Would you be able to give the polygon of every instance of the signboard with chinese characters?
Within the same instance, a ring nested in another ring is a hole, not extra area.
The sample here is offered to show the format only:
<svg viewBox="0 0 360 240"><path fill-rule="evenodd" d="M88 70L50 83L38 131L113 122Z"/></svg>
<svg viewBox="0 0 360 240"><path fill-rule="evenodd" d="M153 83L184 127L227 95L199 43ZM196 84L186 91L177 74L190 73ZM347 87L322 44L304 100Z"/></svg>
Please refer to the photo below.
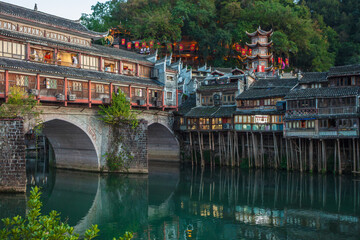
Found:
<svg viewBox="0 0 360 240"><path fill-rule="evenodd" d="M255 115L255 123L268 123L269 121L269 116L267 115Z"/></svg>

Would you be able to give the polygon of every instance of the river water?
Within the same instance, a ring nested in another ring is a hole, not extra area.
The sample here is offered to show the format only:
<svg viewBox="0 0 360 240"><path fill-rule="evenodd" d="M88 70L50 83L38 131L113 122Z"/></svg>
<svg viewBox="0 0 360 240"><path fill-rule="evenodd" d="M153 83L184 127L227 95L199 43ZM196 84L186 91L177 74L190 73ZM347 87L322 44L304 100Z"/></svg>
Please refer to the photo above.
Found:
<svg viewBox="0 0 360 240"><path fill-rule="evenodd" d="M43 213L47 213L53 209L61 212L62 219L74 227L80 234L93 224L99 224L100 239L112 239L112 237L122 235L126 230L134 232L136 239L217 239L328 239L360 239L360 180L352 176L315 175L276 171L224 169L220 170L198 169L176 165L165 166L158 164L151 164L149 175L99 174L49 169L48 171L41 167L28 173L30 187L35 184L42 186ZM0 218L17 214L24 215L26 211L26 195L12 195L0 194Z"/></svg>

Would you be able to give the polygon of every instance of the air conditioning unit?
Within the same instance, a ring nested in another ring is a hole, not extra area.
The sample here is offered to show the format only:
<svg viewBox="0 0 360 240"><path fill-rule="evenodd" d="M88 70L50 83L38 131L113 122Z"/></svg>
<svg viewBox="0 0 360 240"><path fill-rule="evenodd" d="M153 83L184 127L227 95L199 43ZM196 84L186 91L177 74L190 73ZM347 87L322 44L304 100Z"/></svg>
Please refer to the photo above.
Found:
<svg viewBox="0 0 360 240"><path fill-rule="evenodd" d="M141 99L137 101L138 103L138 105L145 105L145 100Z"/></svg>
<svg viewBox="0 0 360 240"><path fill-rule="evenodd" d="M102 100L103 104L110 104L111 102L110 98L103 98Z"/></svg>
<svg viewBox="0 0 360 240"><path fill-rule="evenodd" d="M69 94L68 97L68 101L75 101L76 99L76 94Z"/></svg>
<svg viewBox="0 0 360 240"><path fill-rule="evenodd" d="M30 89L29 88L28 93L32 95L37 96L39 95L39 90L37 89Z"/></svg>
<svg viewBox="0 0 360 240"><path fill-rule="evenodd" d="M58 101L65 101L65 96L62 94L60 93L56 95L57 102Z"/></svg>

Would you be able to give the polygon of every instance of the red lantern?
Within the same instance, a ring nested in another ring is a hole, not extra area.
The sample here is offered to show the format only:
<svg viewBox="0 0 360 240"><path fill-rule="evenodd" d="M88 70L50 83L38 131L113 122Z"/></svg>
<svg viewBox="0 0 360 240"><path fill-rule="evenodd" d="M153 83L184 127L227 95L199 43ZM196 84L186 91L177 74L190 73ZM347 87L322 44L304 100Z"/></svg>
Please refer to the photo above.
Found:
<svg viewBox="0 0 360 240"><path fill-rule="evenodd" d="M125 45L125 41L127 41L123 38L121 41L121 45Z"/></svg>
<svg viewBox="0 0 360 240"><path fill-rule="evenodd" d="M282 64L280 63L282 62L280 57L278 57L278 64Z"/></svg>
<svg viewBox="0 0 360 240"><path fill-rule="evenodd" d="M139 41L135 42L135 49L138 49L139 47L139 42L137 42Z"/></svg>
<svg viewBox="0 0 360 240"><path fill-rule="evenodd" d="M183 44L179 44L179 50L182 51L184 50L184 48Z"/></svg>
<svg viewBox="0 0 360 240"><path fill-rule="evenodd" d="M236 44L236 51L239 52L241 51L241 47L240 44Z"/></svg>
<svg viewBox="0 0 360 240"><path fill-rule="evenodd" d="M274 57L271 57L271 62L274 63Z"/></svg>
<svg viewBox="0 0 360 240"><path fill-rule="evenodd" d="M155 41L151 40L149 46L150 44L150 48L153 48L154 42Z"/></svg>
<svg viewBox="0 0 360 240"><path fill-rule="evenodd" d="M146 42L144 40L142 43L142 47L145 48L146 48Z"/></svg>
<svg viewBox="0 0 360 240"><path fill-rule="evenodd" d="M243 48L241 50L241 55L245 55L244 56L246 55L246 50L247 49Z"/></svg>
<svg viewBox="0 0 360 240"><path fill-rule="evenodd" d="M190 51L195 51L195 44L191 44L190 49Z"/></svg>
<svg viewBox="0 0 360 240"><path fill-rule="evenodd" d="M289 65L289 59L287 58L285 58L285 63L288 67Z"/></svg>
<svg viewBox="0 0 360 240"><path fill-rule="evenodd" d="M132 46L131 42L128 42L127 45L127 49L131 49L131 44Z"/></svg>
<svg viewBox="0 0 360 240"><path fill-rule="evenodd" d="M249 49L248 51L248 55L251 56L252 56L252 49Z"/></svg>

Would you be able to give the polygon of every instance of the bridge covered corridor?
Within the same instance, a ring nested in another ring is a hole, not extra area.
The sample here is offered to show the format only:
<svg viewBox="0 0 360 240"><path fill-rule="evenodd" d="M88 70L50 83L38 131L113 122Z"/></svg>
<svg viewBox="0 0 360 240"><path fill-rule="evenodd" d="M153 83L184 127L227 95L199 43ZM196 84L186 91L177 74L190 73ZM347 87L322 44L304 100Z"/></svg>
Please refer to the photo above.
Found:
<svg viewBox="0 0 360 240"><path fill-rule="evenodd" d="M65 121L56 119L44 123L43 132L50 142L54 150L55 154L56 167L58 168L75 169L80 170L99 171L99 164L97 154L94 146L88 135L81 129L73 124Z"/></svg>
<svg viewBox="0 0 360 240"><path fill-rule="evenodd" d="M148 157L149 161L153 160L178 162L180 161L179 154L179 144L172 132L167 128L161 124L157 123L154 123L148 126Z"/></svg>

